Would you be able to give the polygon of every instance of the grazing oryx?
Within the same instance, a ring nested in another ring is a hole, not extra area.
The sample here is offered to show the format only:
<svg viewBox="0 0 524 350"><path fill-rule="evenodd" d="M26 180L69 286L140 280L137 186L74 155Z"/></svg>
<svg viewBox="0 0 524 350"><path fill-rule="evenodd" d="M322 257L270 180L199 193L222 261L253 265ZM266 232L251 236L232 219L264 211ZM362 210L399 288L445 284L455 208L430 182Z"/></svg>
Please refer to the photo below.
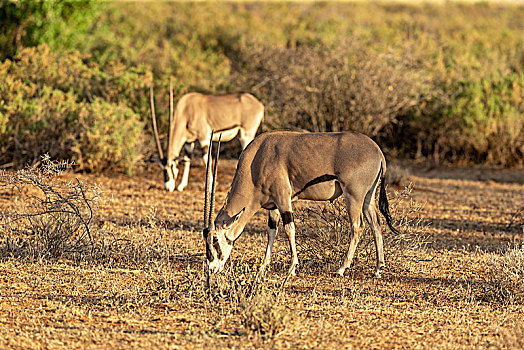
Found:
<svg viewBox="0 0 524 350"><path fill-rule="evenodd" d="M262 269L266 268L269 263L280 215L290 244L292 259L289 273L294 274L298 261L295 242L295 229L292 210L292 202L299 199L322 201L333 200L343 194L345 198L350 221L350 244L344 263L337 273L342 276L353 258L360 234L362 213L372 229L376 248L376 265L375 276L380 277L381 270L384 266L383 241L379 219L374 198L380 181L379 207L393 233L398 233L392 223L385 187L386 160L378 145L365 135L354 132L324 133L304 133L285 131L277 131L262 134L255 138L242 153L225 203L212 224L211 220L214 190L211 191L211 204L207 200L204 209L204 238L206 242L206 253L209 269L212 273L222 270L231 252L234 243L239 237L250 218L261 208L269 210L268 223L268 242Z"/></svg>
<svg viewBox="0 0 524 350"><path fill-rule="evenodd" d="M164 174L164 189L173 192L178 172L178 163L183 161L184 167L182 179L176 189L181 192L187 186L188 182L191 154L194 147L194 142L198 140L204 152L204 159L206 163L210 141L208 137L212 129L223 134L222 141L232 140L238 133L242 149L244 149L254 137L264 115L264 107L262 103L249 93L242 93L223 95L206 95L198 93L189 93L181 96L173 112L173 92L170 85L170 111L167 153L163 153L157 130L154 104L153 87L150 88L152 113L154 134L160 158L159 162ZM187 152L189 156L179 157L183 146Z"/></svg>

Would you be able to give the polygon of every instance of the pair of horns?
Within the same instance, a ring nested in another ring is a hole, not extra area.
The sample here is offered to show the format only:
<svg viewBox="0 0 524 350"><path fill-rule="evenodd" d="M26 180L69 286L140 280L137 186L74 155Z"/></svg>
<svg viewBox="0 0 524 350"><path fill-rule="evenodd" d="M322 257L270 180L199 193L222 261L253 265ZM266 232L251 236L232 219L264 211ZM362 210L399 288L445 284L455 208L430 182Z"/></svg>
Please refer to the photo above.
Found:
<svg viewBox="0 0 524 350"><path fill-rule="evenodd" d="M160 159L165 159L160 140L158 132L155 110L154 98L153 83L150 87L150 99L151 109L153 128L156 144ZM168 138L167 143L169 148L170 141L169 137L169 133L171 129L172 121L174 117L173 104L173 91L172 84L170 81L170 112L169 119Z"/></svg>
<svg viewBox="0 0 524 350"><path fill-rule="evenodd" d="M218 162L220 150L220 146L222 133L220 133L218 141L217 149L214 161L214 165L212 179L210 179L211 175L211 169L212 145L214 133L212 130L211 134L208 153L205 182L205 191L204 214L204 227L210 229L212 228L212 216L214 212L215 194L216 183ZM209 189L209 181L212 180L210 191Z"/></svg>

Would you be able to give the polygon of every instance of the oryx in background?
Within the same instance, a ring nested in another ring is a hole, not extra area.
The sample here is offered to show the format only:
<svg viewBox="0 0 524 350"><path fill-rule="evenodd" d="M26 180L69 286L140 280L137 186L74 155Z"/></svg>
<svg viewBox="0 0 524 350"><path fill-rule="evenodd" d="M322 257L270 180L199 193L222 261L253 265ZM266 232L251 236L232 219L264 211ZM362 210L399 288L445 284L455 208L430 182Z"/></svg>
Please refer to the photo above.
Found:
<svg viewBox="0 0 524 350"><path fill-rule="evenodd" d="M345 198L350 225L350 244L345 260L337 273L342 276L351 263L360 235L362 214L370 226L374 236L376 251L376 267L375 274L378 278L384 265L383 240L380 223L375 201L375 193L380 182L379 208L391 230L396 233L389 210L385 186L386 161L378 145L367 136L354 132L324 133L305 133L285 131L277 131L262 134L255 138L242 153L225 203L212 224L214 189L211 196L206 195L206 202L204 207L205 227L203 233L206 244L206 254L209 270L215 272L222 270L231 252L234 243L240 236L246 224L260 208L268 209L268 242L262 268L266 268L269 263L273 244L277 231L278 221L282 218L284 230L289 240L292 259L289 273L294 275L298 260L295 241L295 228L293 216L292 202L301 199L320 201L333 200L343 194Z"/></svg>
<svg viewBox="0 0 524 350"><path fill-rule="evenodd" d="M174 190L178 172L179 163L184 163L182 179L176 189L180 192L187 186L190 166L190 156L193 150L195 141L199 141L204 153L204 162L207 162L207 155L210 143L209 135L212 130L222 133L222 141L232 140L238 133L242 149L244 149L255 136L264 114L264 105L252 95L247 93L241 93L222 95L207 95L199 93L189 93L182 96L173 110L173 91L170 85L170 115L166 154L163 153L157 130L153 91L152 85L150 91L152 117L154 134L160 158L159 162L164 174L164 188L170 192ZM181 150L183 146L189 155L180 157Z"/></svg>

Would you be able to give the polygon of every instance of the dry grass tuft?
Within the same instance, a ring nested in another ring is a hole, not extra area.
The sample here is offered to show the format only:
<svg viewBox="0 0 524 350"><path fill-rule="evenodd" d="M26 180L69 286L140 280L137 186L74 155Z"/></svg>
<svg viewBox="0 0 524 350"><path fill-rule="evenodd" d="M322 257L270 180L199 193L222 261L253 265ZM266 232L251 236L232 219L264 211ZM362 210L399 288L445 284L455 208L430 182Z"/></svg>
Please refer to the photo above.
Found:
<svg viewBox="0 0 524 350"><path fill-rule="evenodd" d="M388 164L387 168L386 177L386 183L391 185L398 186L402 186L409 185L409 182L412 176L412 174L408 167L393 163L394 164Z"/></svg>
<svg viewBox="0 0 524 350"><path fill-rule="evenodd" d="M242 326L238 333L253 337L259 337L263 339L273 339L295 328L300 317L298 312L283 304L282 295L289 276L283 279L270 281L266 280L265 275L259 273L257 264L248 264L241 262L228 264L224 272L216 275L208 291L208 300L214 305L219 304L227 309L233 318L237 316Z"/></svg>
<svg viewBox="0 0 524 350"><path fill-rule="evenodd" d="M488 286L492 288L486 290L488 297L504 304L515 303L520 304L524 304L524 246L508 249L502 256L494 255L489 265L489 281Z"/></svg>

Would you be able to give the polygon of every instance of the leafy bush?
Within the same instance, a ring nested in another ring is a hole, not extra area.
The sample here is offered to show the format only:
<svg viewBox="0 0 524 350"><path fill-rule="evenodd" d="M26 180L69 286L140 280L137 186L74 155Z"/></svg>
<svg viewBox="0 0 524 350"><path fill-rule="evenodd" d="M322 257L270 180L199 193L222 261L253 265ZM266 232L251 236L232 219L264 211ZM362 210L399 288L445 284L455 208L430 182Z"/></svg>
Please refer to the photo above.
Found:
<svg viewBox="0 0 524 350"><path fill-rule="evenodd" d="M102 7L101 3L90 0L73 0L21 1L7 0L0 2L0 18L2 18L2 29L0 33L0 59L15 57L19 50L25 47L46 43L55 49L65 49L85 44L86 38L85 34L94 24Z"/></svg>
<svg viewBox="0 0 524 350"><path fill-rule="evenodd" d="M81 56L75 51L59 55L52 53L46 45L33 48L23 49L17 62L6 61L0 67L0 77L5 83L0 88L0 127L3 131L0 140L3 162L27 163L37 161L41 154L48 153L52 158L73 159L82 170L97 171L107 169L131 171L137 160L137 156L142 150L145 112L142 116L133 111L145 110L147 105L147 97L145 93L151 80L151 73L141 69L127 70L122 66L116 64L103 71L96 65L88 65L83 62ZM136 95L136 91L143 91L143 95Z"/></svg>
<svg viewBox="0 0 524 350"><path fill-rule="evenodd" d="M446 112L449 119L457 118L454 124L458 126L456 131L450 135L448 142L453 142L456 149L461 149L478 163L486 161L493 164L524 164L524 101L522 97L524 93L524 73L518 74L513 73L503 76L482 78L478 81L467 81L459 83L456 94L452 99L451 103Z"/></svg>
<svg viewBox="0 0 524 350"><path fill-rule="evenodd" d="M140 153L142 140L143 124L138 116L129 108L125 106L112 104L100 99L95 99L92 103L88 104L85 115L80 114L77 127L79 135L72 148L73 158L81 165L81 169L96 170L124 170L128 172L132 172L132 167L141 157Z"/></svg>

